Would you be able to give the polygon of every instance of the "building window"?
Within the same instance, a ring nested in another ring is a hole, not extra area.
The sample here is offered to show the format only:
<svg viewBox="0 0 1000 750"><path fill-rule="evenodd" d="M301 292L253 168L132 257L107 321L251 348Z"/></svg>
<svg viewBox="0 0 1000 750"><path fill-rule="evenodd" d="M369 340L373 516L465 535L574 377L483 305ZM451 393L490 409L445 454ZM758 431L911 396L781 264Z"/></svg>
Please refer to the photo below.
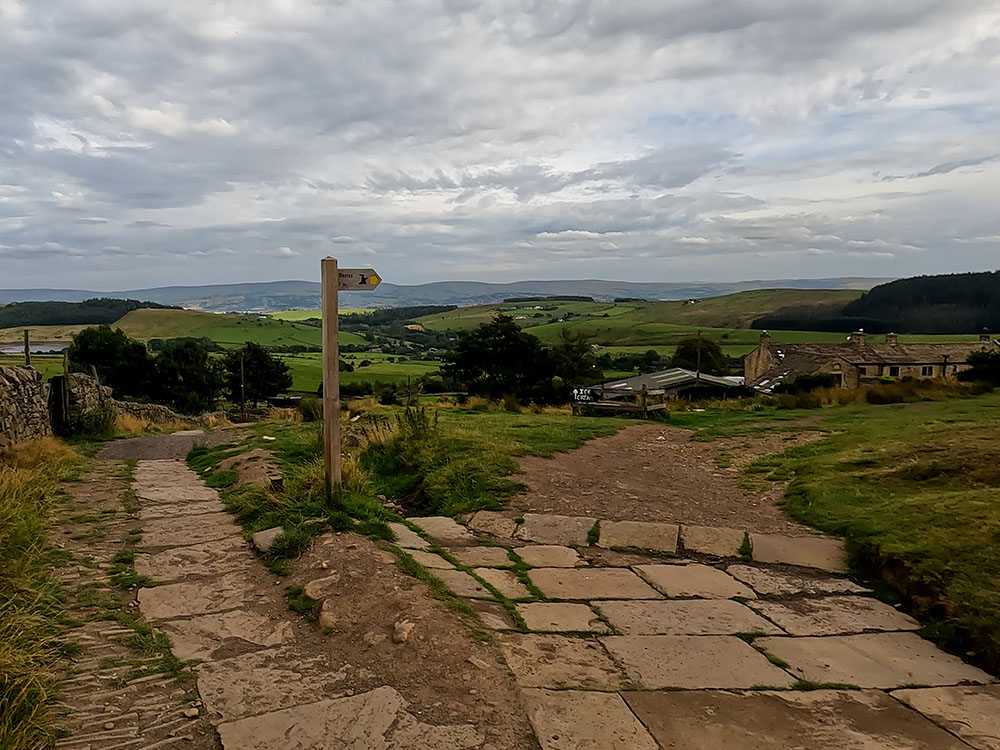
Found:
<svg viewBox="0 0 1000 750"><path fill-rule="evenodd" d="M933 376L933 366L925 365L921 367L921 376L928 377Z"/></svg>
<svg viewBox="0 0 1000 750"><path fill-rule="evenodd" d="M889 366L889 377L899 377L900 371L899 366Z"/></svg>
<svg viewBox="0 0 1000 750"><path fill-rule="evenodd" d="M867 368L864 366L858 366L858 371L860 375L866 375L867 373Z"/></svg>

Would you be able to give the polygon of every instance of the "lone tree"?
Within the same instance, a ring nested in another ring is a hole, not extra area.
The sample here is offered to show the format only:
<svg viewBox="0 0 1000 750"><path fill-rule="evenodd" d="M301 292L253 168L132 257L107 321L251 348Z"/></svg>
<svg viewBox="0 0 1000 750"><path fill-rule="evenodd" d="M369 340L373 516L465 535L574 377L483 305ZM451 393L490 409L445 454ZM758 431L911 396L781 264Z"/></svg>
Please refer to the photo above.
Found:
<svg viewBox="0 0 1000 750"><path fill-rule="evenodd" d="M717 341L703 337L691 337L680 341L671 361L671 366L693 370L699 370L703 373L711 375L725 375L729 369L728 360Z"/></svg>
<svg viewBox="0 0 1000 750"><path fill-rule="evenodd" d="M247 342L243 348L228 352L223 361L225 386L230 400L235 403L241 403L244 398L254 404L287 391L292 385L292 378L288 365L261 345L253 342Z"/></svg>
<svg viewBox="0 0 1000 750"><path fill-rule="evenodd" d="M89 373L94 367L102 384L111 387L116 394L122 396L148 397L152 380L153 364L145 344L130 338L120 329L112 330L107 324L85 329L74 335L68 350L68 357L72 371Z"/></svg>
<svg viewBox="0 0 1000 750"><path fill-rule="evenodd" d="M223 378L220 363L209 356L208 349L193 338L166 341L154 361L156 380L157 399L184 413L196 414L209 410L214 406L223 387Z"/></svg>

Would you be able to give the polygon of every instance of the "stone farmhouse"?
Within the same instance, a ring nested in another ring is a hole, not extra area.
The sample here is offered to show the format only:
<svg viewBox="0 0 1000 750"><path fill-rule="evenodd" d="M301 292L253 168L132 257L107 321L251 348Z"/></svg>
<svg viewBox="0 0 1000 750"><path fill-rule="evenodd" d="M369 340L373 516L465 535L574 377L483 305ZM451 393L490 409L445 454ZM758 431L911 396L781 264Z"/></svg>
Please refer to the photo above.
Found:
<svg viewBox="0 0 1000 750"><path fill-rule="evenodd" d="M948 343L900 343L896 334L887 334L885 343L867 343L864 331L856 331L843 343L824 344L810 343L774 343L766 331L761 334L759 346L744 359L745 385L770 393L779 383L789 382L802 375L829 374L833 376L838 387L856 387L873 384L883 377L900 378L949 378L968 368L967 357L977 351L1000 351L1000 343L988 333L981 334L978 342Z"/></svg>

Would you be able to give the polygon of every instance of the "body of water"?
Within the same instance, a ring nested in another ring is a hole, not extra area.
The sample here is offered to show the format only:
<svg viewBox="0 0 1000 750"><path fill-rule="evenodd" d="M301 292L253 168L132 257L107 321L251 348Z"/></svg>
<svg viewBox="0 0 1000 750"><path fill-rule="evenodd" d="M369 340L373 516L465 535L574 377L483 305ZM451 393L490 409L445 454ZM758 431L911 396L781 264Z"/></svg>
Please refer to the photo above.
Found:
<svg viewBox="0 0 1000 750"><path fill-rule="evenodd" d="M31 352L36 354L57 353L62 352L68 345L64 343L31 343L30 348ZM0 344L0 353L5 354L19 354L23 353L23 344Z"/></svg>

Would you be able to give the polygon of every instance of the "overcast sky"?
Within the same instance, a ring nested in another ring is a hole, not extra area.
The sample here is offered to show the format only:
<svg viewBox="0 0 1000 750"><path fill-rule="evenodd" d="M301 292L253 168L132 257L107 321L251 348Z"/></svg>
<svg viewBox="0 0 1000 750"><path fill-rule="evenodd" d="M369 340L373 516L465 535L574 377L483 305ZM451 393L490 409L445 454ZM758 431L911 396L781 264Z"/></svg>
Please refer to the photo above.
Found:
<svg viewBox="0 0 1000 750"><path fill-rule="evenodd" d="M392 282L585 278L667 281L896 275L1000 268L1000 0L318 0L0 0L0 288L47 286L105 290L166 285L318 278L318 258L332 253L345 265L374 266Z"/></svg>

